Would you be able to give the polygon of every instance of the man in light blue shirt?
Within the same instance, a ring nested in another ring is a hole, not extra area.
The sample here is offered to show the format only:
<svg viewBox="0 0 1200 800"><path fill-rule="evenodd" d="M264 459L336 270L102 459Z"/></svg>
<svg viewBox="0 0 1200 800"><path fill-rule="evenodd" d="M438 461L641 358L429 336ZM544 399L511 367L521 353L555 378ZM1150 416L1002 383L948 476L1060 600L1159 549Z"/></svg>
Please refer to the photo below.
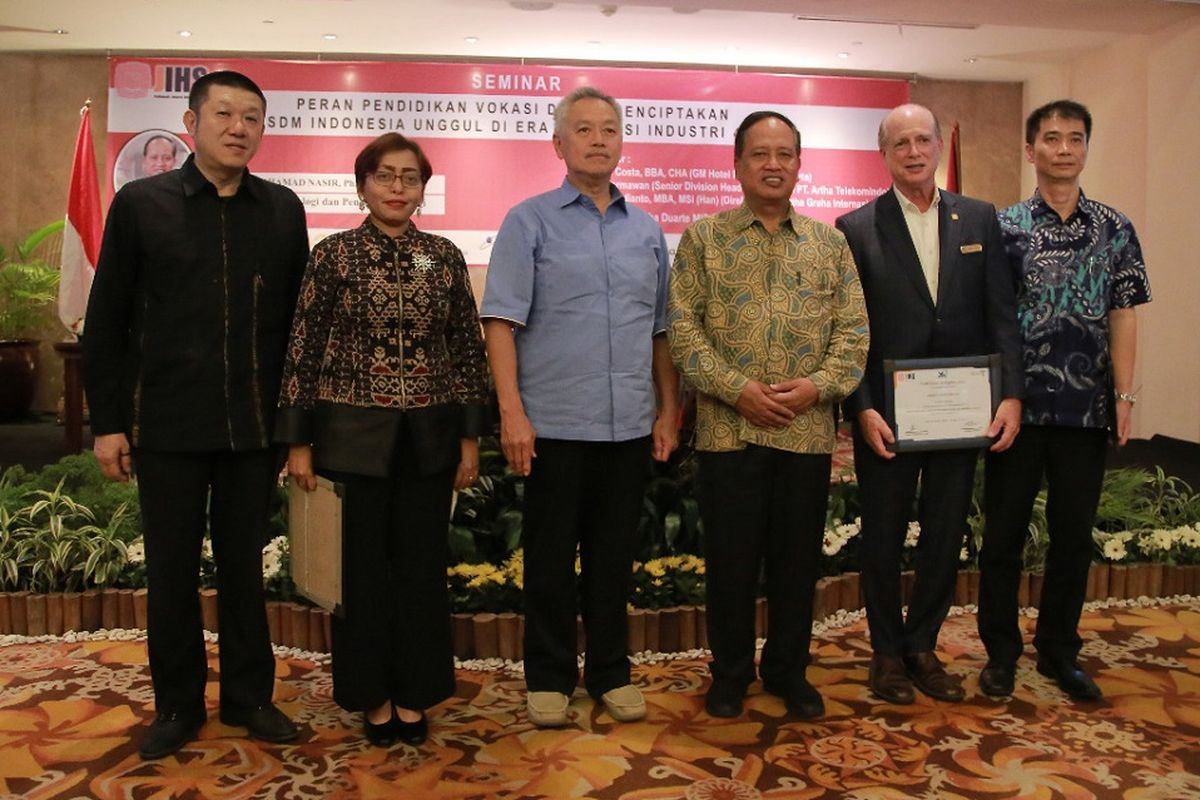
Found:
<svg viewBox="0 0 1200 800"><path fill-rule="evenodd" d="M553 144L568 173L561 187L526 200L510 210L494 242L481 314L501 414L501 444L511 468L526 477L524 522L525 666L529 720L542 727L567 724L569 701L577 682L575 555L580 555L579 601L586 637L585 687L620 722L643 718L646 704L631 682L627 649L626 606L650 455L664 462L677 445L678 382L664 334L669 255L662 231L649 215L627 202L610 180L622 150L620 108L612 98L586 85L570 93L556 108Z"/></svg>

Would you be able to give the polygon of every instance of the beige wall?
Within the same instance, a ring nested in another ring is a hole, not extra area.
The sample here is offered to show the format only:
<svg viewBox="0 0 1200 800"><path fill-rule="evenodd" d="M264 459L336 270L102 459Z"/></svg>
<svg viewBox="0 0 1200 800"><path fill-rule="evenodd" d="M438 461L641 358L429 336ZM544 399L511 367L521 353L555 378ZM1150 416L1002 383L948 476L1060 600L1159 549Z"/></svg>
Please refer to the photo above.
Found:
<svg viewBox="0 0 1200 800"><path fill-rule="evenodd" d="M1195 319L1200 303L1200 230L1194 209L1194 194L1200 182L1200 158L1196 155L1195 136L1200 127L1200 21L1152 36L1130 36L1052 71L1025 85L1024 111L1065 95L1088 105L1095 122L1083 184L1086 194L1119 209L1132 220L1142 240L1154 301L1139 310L1139 353L1134 385L1141 387L1134 417L1134 436L1146 438L1157 433L1200 443L1200 340ZM1022 181L1024 194L1033 191L1032 167L1025 166Z"/></svg>
<svg viewBox="0 0 1200 800"><path fill-rule="evenodd" d="M910 88L911 101L928 107L933 111L942 127L948 155L951 128L956 121L960 124L961 193L986 200L1001 208L1017 202L1021 196L1020 182L1022 87L1021 83L994 83L918 80ZM938 171L938 185L945 185L946 157Z"/></svg>
<svg viewBox="0 0 1200 800"><path fill-rule="evenodd" d="M0 242L7 247L29 233L65 215L67 189L79 122L79 109L90 96L92 100L94 144L100 175L104 166L104 133L107 115L107 60L101 56L82 57L17 55L0 55L0 96L6 104L6 112L0 115ZM55 320L48 323L42 335L41 375L34 405L37 410L55 410L62 388L62 363L50 344L66 337L66 330Z"/></svg>

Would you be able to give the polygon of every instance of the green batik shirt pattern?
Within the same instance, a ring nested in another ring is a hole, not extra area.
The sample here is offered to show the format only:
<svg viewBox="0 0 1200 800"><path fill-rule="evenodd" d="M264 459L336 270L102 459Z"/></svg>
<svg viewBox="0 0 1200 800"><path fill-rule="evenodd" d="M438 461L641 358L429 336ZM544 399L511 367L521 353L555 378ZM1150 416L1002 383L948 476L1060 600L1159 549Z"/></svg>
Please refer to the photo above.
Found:
<svg viewBox="0 0 1200 800"><path fill-rule="evenodd" d="M698 393L695 447L707 451L738 450L751 443L796 453L828 453L834 448L835 430L832 408L861 382L869 344L867 313L857 272L843 235L831 226L793 212L774 233L768 232L745 205L698 221L685 230L676 254L669 293L668 326L672 355L684 378ZM780 429L755 426L739 415L734 406L748 380L776 383L799 377L810 377L820 393L820 401Z"/></svg>

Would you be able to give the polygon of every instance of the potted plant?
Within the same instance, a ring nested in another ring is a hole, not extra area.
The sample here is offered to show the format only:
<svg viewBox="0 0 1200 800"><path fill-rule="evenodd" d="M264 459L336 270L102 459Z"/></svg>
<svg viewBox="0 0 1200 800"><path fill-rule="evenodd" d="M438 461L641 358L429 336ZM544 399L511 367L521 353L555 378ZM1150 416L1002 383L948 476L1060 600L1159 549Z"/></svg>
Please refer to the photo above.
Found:
<svg viewBox="0 0 1200 800"><path fill-rule="evenodd" d="M59 279L59 267L35 256L34 252L45 239L63 229L64 221L58 220L36 231L10 250L0 247L0 423L28 414L35 390L38 361L38 331L46 324L48 307L56 298Z"/></svg>

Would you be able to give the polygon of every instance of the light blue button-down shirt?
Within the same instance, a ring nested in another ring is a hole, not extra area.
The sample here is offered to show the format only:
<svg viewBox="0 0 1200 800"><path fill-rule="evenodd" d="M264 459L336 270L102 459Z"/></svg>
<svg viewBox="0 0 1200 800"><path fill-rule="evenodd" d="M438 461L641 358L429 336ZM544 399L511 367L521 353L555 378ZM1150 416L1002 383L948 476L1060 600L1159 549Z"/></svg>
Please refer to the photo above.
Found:
<svg viewBox="0 0 1200 800"><path fill-rule="evenodd" d="M526 413L539 437L589 441L623 441L651 434L656 405L652 374L652 337L664 331L669 259L665 237L656 222L645 212L627 202L614 185L608 211L602 216L593 201L565 180L560 188L525 200L508 213L494 241L480 317L514 322L520 394Z"/></svg>

